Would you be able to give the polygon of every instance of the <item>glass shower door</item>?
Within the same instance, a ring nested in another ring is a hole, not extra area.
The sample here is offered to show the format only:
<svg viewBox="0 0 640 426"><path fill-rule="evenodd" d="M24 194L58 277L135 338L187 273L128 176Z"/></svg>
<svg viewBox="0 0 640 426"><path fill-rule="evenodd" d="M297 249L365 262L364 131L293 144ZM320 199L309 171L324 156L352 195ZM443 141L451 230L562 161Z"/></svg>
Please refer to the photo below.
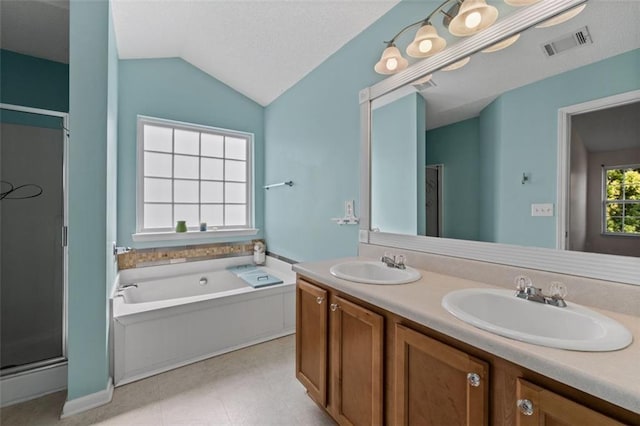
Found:
<svg viewBox="0 0 640 426"><path fill-rule="evenodd" d="M64 308L65 302L63 230L64 218L63 166L65 137L63 131L62 118L2 109L0 113L0 177L1 183L0 194L0 356L2 376L63 360L65 355L64 342Z"/></svg>

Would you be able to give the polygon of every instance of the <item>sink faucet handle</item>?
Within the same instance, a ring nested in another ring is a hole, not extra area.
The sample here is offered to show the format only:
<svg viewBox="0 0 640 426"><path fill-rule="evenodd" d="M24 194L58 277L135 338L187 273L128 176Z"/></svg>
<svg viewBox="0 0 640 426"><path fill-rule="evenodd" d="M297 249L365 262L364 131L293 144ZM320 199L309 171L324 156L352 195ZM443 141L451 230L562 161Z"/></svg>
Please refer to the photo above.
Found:
<svg viewBox="0 0 640 426"><path fill-rule="evenodd" d="M397 255L395 260L397 264L397 265L401 266L405 265L406 260L406 256L404 254L401 254Z"/></svg>
<svg viewBox="0 0 640 426"><path fill-rule="evenodd" d="M516 285L517 290L519 291L523 291L527 288L533 286L532 281L530 278L524 275L518 275L520 276L516 276L514 281Z"/></svg>
<svg viewBox="0 0 640 426"><path fill-rule="evenodd" d="M549 291L550 295L550 296L563 299L565 298L568 292L566 287L564 283L558 281L554 281L550 283Z"/></svg>

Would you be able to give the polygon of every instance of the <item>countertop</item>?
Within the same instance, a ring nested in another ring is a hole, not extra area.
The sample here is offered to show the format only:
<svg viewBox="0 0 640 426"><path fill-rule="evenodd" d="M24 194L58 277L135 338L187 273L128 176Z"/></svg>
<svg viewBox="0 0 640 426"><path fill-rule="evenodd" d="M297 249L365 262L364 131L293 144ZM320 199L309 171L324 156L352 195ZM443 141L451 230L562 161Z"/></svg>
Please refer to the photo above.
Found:
<svg viewBox="0 0 640 426"><path fill-rule="evenodd" d="M450 291L468 288L501 288L484 283L436 273L420 269L423 278L413 283L398 285L376 285L356 283L334 277L329 271L331 266L340 262L352 260L375 260L370 258L356 257L314 262L306 262L293 265L293 271L323 283L335 289L377 306L490 353L629 410L640 414L640 317L588 307L618 321L631 331L635 340L627 347L621 350L608 352L585 352L557 349L525 343L493 334L470 325L456 318L441 306L442 298Z"/></svg>

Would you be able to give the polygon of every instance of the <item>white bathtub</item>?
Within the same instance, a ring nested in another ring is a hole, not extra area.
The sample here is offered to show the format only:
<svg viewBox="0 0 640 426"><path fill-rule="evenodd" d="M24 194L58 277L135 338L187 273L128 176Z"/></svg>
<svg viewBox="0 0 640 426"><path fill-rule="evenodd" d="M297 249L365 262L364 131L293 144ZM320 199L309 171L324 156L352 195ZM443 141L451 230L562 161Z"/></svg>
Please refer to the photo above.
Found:
<svg viewBox="0 0 640 426"><path fill-rule="evenodd" d="M229 351L293 333L295 329L295 274L287 263L268 257L265 271L282 279L284 283L255 289L224 268L231 266L251 263L251 256L150 267L121 271L119 278L119 287L135 284L112 297L113 328L112 345L114 383L117 386Z"/></svg>

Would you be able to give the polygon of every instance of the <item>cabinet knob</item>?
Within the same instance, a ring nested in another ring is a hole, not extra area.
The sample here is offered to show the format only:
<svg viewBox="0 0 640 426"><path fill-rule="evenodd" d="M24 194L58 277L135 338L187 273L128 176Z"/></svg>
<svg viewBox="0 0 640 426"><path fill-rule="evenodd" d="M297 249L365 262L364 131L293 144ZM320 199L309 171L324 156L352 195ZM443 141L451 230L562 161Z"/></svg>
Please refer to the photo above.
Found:
<svg viewBox="0 0 640 426"><path fill-rule="evenodd" d="M324 297L320 296L319 295L316 299L317 304L322 304L323 300L324 302Z"/></svg>
<svg viewBox="0 0 640 426"><path fill-rule="evenodd" d="M522 414L528 416L529 416L533 415L534 409L533 404L530 400L526 399L519 399L517 402L517 406Z"/></svg>
<svg viewBox="0 0 640 426"><path fill-rule="evenodd" d="M334 312L339 308L339 305L335 303L334 303L330 305L330 310Z"/></svg>
<svg viewBox="0 0 640 426"><path fill-rule="evenodd" d="M478 387L480 384L480 380L481 382L480 376L476 373L468 373L467 376L468 383L473 387Z"/></svg>

